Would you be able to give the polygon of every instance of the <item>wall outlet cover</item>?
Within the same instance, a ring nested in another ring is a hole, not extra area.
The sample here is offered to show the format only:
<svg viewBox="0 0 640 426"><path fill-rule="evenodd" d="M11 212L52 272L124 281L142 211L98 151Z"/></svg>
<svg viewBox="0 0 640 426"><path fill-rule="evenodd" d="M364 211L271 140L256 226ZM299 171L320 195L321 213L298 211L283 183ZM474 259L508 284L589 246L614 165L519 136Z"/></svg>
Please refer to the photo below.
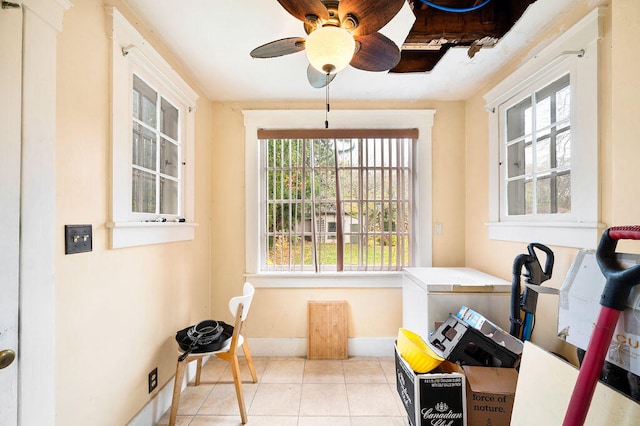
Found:
<svg viewBox="0 0 640 426"><path fill-rule="evenodd" d="M151 393L157 387L158 383L158 374L157 367L156 367L149 373L148 380L148 392Z"/></svg>

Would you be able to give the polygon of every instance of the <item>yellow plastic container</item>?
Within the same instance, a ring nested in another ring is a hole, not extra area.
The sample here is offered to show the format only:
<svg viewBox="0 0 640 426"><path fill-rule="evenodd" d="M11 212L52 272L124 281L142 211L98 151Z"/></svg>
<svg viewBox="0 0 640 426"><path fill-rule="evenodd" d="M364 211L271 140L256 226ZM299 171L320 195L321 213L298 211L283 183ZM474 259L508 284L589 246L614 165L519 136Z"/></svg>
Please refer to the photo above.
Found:
<svg viewBox="0 0 640 426"><path fill-rule="evenodd" d="M400 328L398 333L397 342L398 351L402 357L416 373L426 373L434 369L440 365L444 359L433 351L431 347L418 335L406 329Z"/></svg>

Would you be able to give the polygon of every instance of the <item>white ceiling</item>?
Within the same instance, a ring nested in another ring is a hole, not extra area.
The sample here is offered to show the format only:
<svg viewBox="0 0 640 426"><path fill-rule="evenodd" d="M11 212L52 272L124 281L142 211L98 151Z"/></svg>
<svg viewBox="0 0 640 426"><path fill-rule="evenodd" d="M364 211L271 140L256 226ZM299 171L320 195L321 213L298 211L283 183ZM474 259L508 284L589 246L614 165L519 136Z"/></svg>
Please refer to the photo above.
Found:
<svg viewBox="0 0 640 426"><path fill-rule="evenodd" d="M304 52L268 59L253 59L249 53L253 48L271 41L287 37L306 37L302 23L284 10L276 0L124 0L139 18L180 60L207 96L212 100L225 101L314 100L324 96L324 89L315 89L310 86L306 76L307 60ZM511 60L518 52L572 5L582 0L537 0L525 13L522 18L494 48L481 50L472 60L468 58L466 48L451 49L430 73L393 74L362 71L349 67L338 74L329 87L332 100L395 100L399 101L436 100L464 100L476 92L491 74ZM408 3L395 18L381 31L397 43L401 43L408 32L414 18Z"/></svg>

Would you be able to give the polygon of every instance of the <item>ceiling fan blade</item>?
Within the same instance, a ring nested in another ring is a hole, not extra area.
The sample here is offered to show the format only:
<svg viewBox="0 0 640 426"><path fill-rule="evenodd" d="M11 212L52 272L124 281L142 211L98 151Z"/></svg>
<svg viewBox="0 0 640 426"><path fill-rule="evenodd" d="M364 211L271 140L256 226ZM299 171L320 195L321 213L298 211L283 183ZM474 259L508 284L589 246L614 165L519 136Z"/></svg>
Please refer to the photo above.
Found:
<svg viewBox="0 0 640 426"><path fill-rule="evenodd" d="M360 45L349 65L362 70L371 71L386 71L396 66L400 60L401 56L400 51L394 42L381 33L375 32L375 33L363 36L356 36L355 40Z"/></svg>
<svg viewBox="0 0 640 426"><path fill-rule="evenodd" d="M317 88L322 88L329 84L334 79L337 74L329 74L328 79L326 74L319 71L309 64L307 71L307 76L308 80L312 87Z"/></svg>
<svg viewBox="0 0 640 426"><path fill-rule="evenodd" d="M329 19L328 11L324 4L319 0L277 0L285 10L298 19L304 22L307 22L307 15L314 15L323 20Z"/></svg>
<svg viewBox="0 0 640 426"><path fill-rule="evenodd" d="M305 39L300 37L292 37L278 40L267 43L256 48L251 51L250 54L253 58L271 58L285 55L301 51L305 49Z"/></svg>
<svg viewBox="0 0 640 426"><path fill-rule="evenodd" d="M358 26L351 32L354 36L371 34L377 31L386 25L402 8L406 0L341 0L338 9L338 13L342 23L349 13L358 19Z"/></svg>

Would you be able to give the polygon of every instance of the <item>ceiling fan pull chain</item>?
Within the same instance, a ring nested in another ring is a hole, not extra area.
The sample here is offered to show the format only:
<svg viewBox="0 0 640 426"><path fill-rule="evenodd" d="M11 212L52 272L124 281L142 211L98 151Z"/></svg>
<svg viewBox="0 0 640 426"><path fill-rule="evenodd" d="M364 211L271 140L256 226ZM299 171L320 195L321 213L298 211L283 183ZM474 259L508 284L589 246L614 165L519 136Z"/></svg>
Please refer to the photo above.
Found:
<svg viewBox="0 0 640 426"><path fill-rule="evenodd" d="M325 122L325 129L328 129L329 124L328 121L328 113L330 112L329 95L329 75L327 72L326 77L327 83L325 86L326 101Z"/></svg>

